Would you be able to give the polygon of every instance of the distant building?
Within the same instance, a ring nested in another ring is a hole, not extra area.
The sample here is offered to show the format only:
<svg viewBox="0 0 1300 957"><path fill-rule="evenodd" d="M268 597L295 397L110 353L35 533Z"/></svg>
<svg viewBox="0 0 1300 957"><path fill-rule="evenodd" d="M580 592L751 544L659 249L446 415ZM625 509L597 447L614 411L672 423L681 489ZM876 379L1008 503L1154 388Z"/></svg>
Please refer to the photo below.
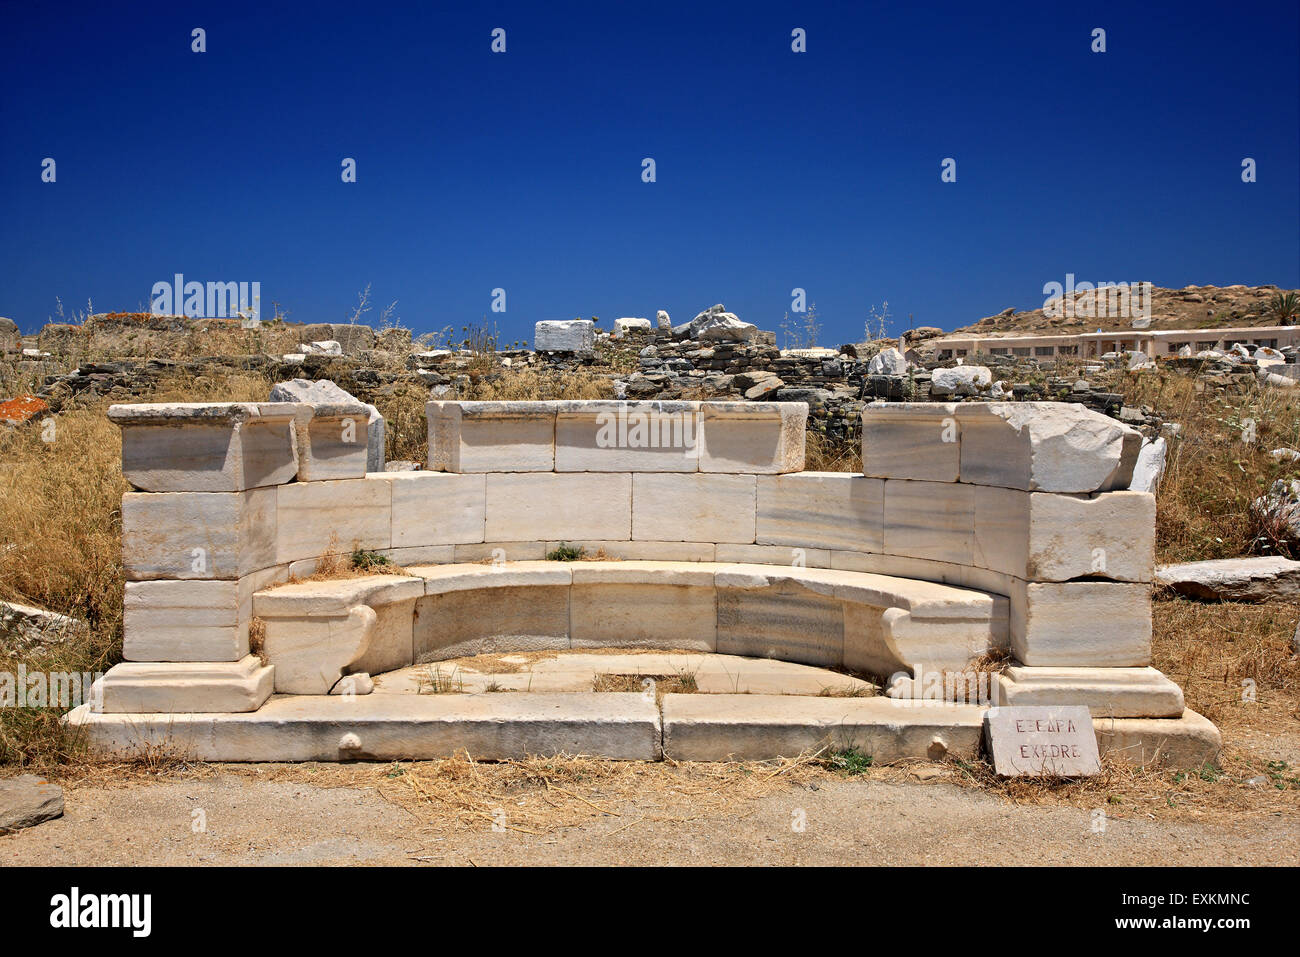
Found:
<svg viewBox="0 0 1300 957"><path fill-rule="evenodd" d="M927 340L922 344L942 359L966 358L979 354L1047 359L1059 357L1095 358L1107 353L1132 351L1143 352L1151 357L1176 355L1183 346L1189 346L1193 354L1205 350L1225 351L1237 343L1278 349L1288 346L1300 346L1300 326L1262 326L1264 327L1175 330L1121 330L1061 335L1037 333L1024 335L991 335L949 334Z"/></svg>

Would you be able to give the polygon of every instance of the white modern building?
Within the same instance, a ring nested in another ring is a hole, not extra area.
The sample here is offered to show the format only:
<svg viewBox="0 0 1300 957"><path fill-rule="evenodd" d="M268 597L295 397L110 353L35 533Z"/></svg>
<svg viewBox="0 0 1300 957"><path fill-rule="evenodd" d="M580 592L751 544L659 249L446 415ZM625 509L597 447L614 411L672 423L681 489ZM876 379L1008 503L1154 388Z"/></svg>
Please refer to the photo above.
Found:
<svg viewBox="0 0 1300 957"><path fill-rule="evenodd" d="M1288 346L1300 346L1300 326L1261 326L1262 327L1176 330L1117 330L1061 335L1040 333L1024 335L993 335L951 334L927 340L925 346L935 350L940 359L962 358L980 354L1048 359L1058 357L1096 357L1113 352L1140 351L1152 357L1176 355L1183 346L1189 346L1193 354L1205 350L1227 350L1237 343L1278 349Z"/></svg>

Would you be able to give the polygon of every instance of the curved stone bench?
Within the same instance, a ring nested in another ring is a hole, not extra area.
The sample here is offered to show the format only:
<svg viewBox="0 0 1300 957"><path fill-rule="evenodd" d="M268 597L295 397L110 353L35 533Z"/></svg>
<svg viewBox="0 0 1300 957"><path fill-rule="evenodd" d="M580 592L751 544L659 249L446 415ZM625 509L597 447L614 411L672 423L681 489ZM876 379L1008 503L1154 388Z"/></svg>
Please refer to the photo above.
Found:
<svg viewBox="0 0 1300 957"><path fill-rule="evenodd" d="M390 575L292 583L268 588L253 595L253 613L266 626L262 654L275 670L276 692L326 695L346 674L386 672L409 665L487 653L603 647L678 649L770 658L885 676L901 671L959 669L984 652L1007 647L1008 602L1006 597L966 588L862 572L735 563L626 561L538 562L411 567L411 577Z"/></svg>
<svg viewBox="0 0 1300 957"><path fill-rule="evenodd" d="M588 742L587 753L644 757L676 728L677 753L762 756L763 750L818 740L828 722L857 728L887 754L928 755L878 703L805 701L793 710L777 696L708 702L665 699L663 715L636 695L574 696L568 718L556 713L560 703L493 695L470 706L416 696L402 705L375 702L362 675L483 652L625 647L729 653L894 677L889 692L909 699L988 650L1005 649L1012 659L991 690L1007 704L1083 704L1110 723L1109 742L1134 760L1175 753L1180 764L1201 764L1218 750L1213 726L1184 708L1180 690L1150 665L1155 497L1127 490L1141 435L1113 419L1069 403L873 403L863 410L863 465L853 473L805 472L803 403L599 402L429 402L427 471L368 474L361 407L255 403L114 406L108 414L123 430L123 475L134 488L122 501L125 585L123 663L104 676L98 706L73 713L97 747L115 747L142 728L149 745L186 726L196 736L194 754L238 760L437 755L456 739L456 721L477 755L515 756ZM381 553L413 574L311 581L321 556L359 550ZM955 748L976 748L980 707L920 722ZM558 563L543 560L561 543L605 560Z"/></svg>

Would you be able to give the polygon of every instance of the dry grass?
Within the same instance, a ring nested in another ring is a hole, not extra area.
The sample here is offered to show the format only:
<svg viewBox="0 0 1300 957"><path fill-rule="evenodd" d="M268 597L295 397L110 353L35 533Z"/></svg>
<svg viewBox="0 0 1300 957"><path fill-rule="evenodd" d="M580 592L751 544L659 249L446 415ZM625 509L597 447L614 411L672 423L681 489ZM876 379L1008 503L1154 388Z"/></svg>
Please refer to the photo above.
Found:
<svg viewBox="0 0 1300 957"><path fill-rule="evenodd" d="M610 379L584 371L564 372L524 368L483 376L476 381L472 380L466 394L457 397L462 399L508 401L575 399L613 399L613 385Z"/></svg>
<svg viewBox="0 0 1300 957"><path fill-rule="evenodd" d="M862 472L862 459L859 443L836 443L820 433L809 430L805 438L805 470L823 472Z"/></svg>
<svg viewBox="0 0 1300 957"><path fill-rule="evenodd" d="M653 689L657 703L662 704L663 696L667 694L691 694L699 692L695 674L687 672L672 674L633 674L599 673L594 676L592 691L597 692L630 692L645 693Z"/></svg>
<svg viewBox="0 0 1300 957"><path fill-rule="evenodd" d="M332 535L326 549L315 562L312 573L304 576L290 575L286 581L269 585L270 589L282 587L286 585L320 581L347 580L385 575L412 576L405 568L375 553L355 549L348 553L340 549L336 535Z"/></svg>
<svg viewBox="0 0 1300 957"><path fill-rule="evenodd" d="M1182 424L1182 434L1171 442L1166 471L1157 495L1157 561L1176 562L1279 553L1259 519L1251 512L1251 503L1268 489L1276 479L1300 477L1300 463L1274 460L1268 453L1275 448L1300 448L1300 397L1276 388L1208 389L1193 376L1165 369L1127 377L1122 386L1127 405L1145 404L1159 410L1166 420Z"/></svg>
<svg viewBox="0 0 1300 957"><path fill-rule="evenodd" d="M754 812L744 807L765 796L797 786L824 774L812 754L780 762L697 764L623 762L567 756L481 764L463 753L443 761L393 765L368 779L379 778L375 789L387 800L407 810L429 828L481 829L493 825L521 833L543 834L588 823L595 817L613 817L629 828L646 821L681 823L712 819L734 820Z"/></svg>
<svg viewBox="0 0 1300 957"><path fill-rule="evenodd" d="M1206 603L1176 598L1155 601L1153 605L1153 665L1184 689L1187 706L1213 720L1228 738L1241 729L1269 730L1300 736L1300 658L1293 653L1290 642L1296 630L1298 607L1286 601L1254 605L1237 603Z"/></svg>
<svg viewBox="0 0 1300 957"><path fill-rule="evenodd" d="M54 419L54 441L45 442L39 424L17 429L0 429L0 598L51 610L86 621L90 631L84 640L62 642L20 660L30 670L93 673L105 671L121 659L123 584L120 502L128 487L120 472L120 432L104 415L113 397L74 398ZM0 710L0 764L46 769L75 757L78 742L59 724L57 709L9 709ZM240 374L219 381L189 377L164 380L145 401L264 399L270 386L263 377ZM15 672L20 661L0 651L0 670Z"/></svg>

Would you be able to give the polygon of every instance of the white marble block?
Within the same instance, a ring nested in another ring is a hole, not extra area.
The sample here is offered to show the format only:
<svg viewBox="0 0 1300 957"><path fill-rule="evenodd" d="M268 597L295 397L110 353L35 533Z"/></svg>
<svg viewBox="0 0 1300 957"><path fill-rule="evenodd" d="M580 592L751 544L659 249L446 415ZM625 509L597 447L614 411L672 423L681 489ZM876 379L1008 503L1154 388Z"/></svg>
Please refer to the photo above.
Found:
<svg viewBox="0 0 1300 957"><path fill-rule="evenodd" d="M725 577L720 571L717 586L717 653L777 659L826 667L841 667L844 655L844 614L842 602L793 578L774 576L749 580L744 575Z"/></svg>
<svg viewBox="0 0 1300 957"><path fill-rule="evenodd" d="M755 541L756 475L693 474L687 475L639 473L632 476L632 538L641 541L697 541L750 544Z"/></svg>
<svg viewBox="0 0 1300 957"><path fill-rule="evenodd" d="M535 322L533 348L539 352L567 352L585 354L593 352L595 341L595 324L590 320L574 319L572 320L544 320Z"/></svg>
<svg viewBox="0 0 1300 957"><path fill-rule="evenodd" d="M1099 578L1135 582L1151 582L1154 571L1155 499L1150 493L1123 491L1096 493L1091 496L1030 492L994 487L974 487L975 564L1029 581L1064 581L1080 578Z"/></svg>
<svg viewBox="0 0 1300 957"><path fill-rule="evenodd" d="M361 478L367 474L369 451L369 410L364 404L319 404L315 406L303 406L295 421L298 449L298 482Z"/></svg>
<svg viewBox="0 0 1300 957"><path fill-rule="evenodd" d="M95 712L113 714L175 713L236 713L257 711L273 692L274 670L254 655L247 655L236 662L126 662L113 666L99 681L101 692Z"/></svg>
<svg viewBox="0 0 1300 957"><path fill-rule="evenodd" d="M573 648L604 647L623 647L697 650L712 653L716 647L716 598L710 575L706 576L707 584L655 584L644 581L628 584L614 582L580 583L575 568L575 581L570 594L570 640Z"/></svg>
<svg viewBox="0 0 1300 957"><path fill-rule="evenodd" d="M699 460L699 471L714 473L755 473L774 474L802 471L805 459L805 431L808 412L807 404L802 402L703 402L701 406L701 440Z"/></svg>
<svg viewBox="0 0 1300 957"><path fill-rule="evenodd" d="M294 561L319 558L332 543L338 552L349 555L354 549L379 550L391 547L392 512L391 505L392 481L387 472L373 477L343 480L292 484L278 488L277 533L277 562L283 564Z"/></svg>
<svg viewBox="0 0 1300 957"><path fill-rule="evenodd" d="M481 474L418 472L388 473L392 491L392 548L399 549L447 545L480 543L485 540L486 476Z"/></svg>
<svg viewBox="0 0 1300 957"><path fill-rule="evenodd" d="M236 492L125 493L122 504L123 564L127 580L178 579L234 579L276 564L277 489L268 487Z"/></svg>
<svg viewBox="0 0 1300 957"><path fill-rule="evenodd" d="M1159 671L1150 667L1108 668L1029 667L1018 665L1008 668L999 678L1000 704L1008 706L1040 706L1085 705L1095 719L1103 717L1181 717L1185 707L1183 691Z"/></svg>
<svg viewBox="0 0 1300 957"><path fill-rule="evenodd" d="M555 431L555 469L559 472L585 471L600 472L693 472L698 470L700 449L699 402L629 402L593 400L589 401L565 401L558 403Z"/></svg>
<svg viewBox="0 0 1300 957"><path fill-rule="evenodd" d="M791 474L757 477L757 516L756 541L761 544L790 545L824 549L843 549L862 552L880 552L883 546L884 482L851 473L821 472L800 472Z"/></svg>
<svg viewBox="0 0 1300 957"><path fill-rule="evenodd" d="M1035 667L1141 667L1149 664L1152 635L1150 585L1113 582L1028 583L1012 580L1010 599L1011 651L1022 664Z"/></svg>
<svg viewBox="0 0 1300 957"><path fill-rule="evenodd" d="M974 553L974 487L957 483L892 480L884 481L884 552L891 555L947 562L958 565L971 565Z"/></svg>
<svg viewBox="0 0 1300 957"><path fill-rule="evenodd" d="M955 411L960 428L960 481L967 483L1038 491L1074 493L1128 489L1141 443L1139 431L1076 403L1026 402L1022 403L963 403Z"/></svg>
<svg viewBox="0 0 1300 957"><path fill-rule="evenodd" d="M417 663L435 662L451 658L498 652L556 650L569 648L569 584L534 585L521 584L492 587L490 591L456 590L431 594L417 602L413 634L414 654ZM437 672L454 683L454 669L448 668Z"/></svg>
<svg viewBox="0 0 1300 957"><path fill-rule="evenodd" d="M293 403L151 403L110 406L107 417L122 429L122 475L138 490L153 492L199 491L226 492L293 482L298 470L294 420L300 406Z"/></svg>
<svg viewBox="0 0 1300 957"><path fill-rule="evenodd" d="M427 404L428 438L428 469L436 471L463 472L551 472L555 466L555 434L556 402L471 402L435 401Z"/></svg>
<svg viewBox="0 0 1300 957"><path fill-rule="evenodd" d="M486 475L486 540L494 542L561 541L596 539L627 540L631 535L632 495L633 475L601 473L516 473Z"/></svg>
<svg viewBox="0 0 1300 957"><path fill-rule="evenodd" d="M955 403L883 403L866 405L862 412L862 444L863 471L868 477L943 482L957 482L960 474L960 429Z"/></svg>
<svg viewBox="0 0 1300 957"><path fill-rule="evenodd" d="M284 568L273 568L235 580L207 581L153 581L127 582L125 586L123 656L125 660L157 662L238 661L249 653L248 627L252 614L252 593L284 576Z"/></svg>

